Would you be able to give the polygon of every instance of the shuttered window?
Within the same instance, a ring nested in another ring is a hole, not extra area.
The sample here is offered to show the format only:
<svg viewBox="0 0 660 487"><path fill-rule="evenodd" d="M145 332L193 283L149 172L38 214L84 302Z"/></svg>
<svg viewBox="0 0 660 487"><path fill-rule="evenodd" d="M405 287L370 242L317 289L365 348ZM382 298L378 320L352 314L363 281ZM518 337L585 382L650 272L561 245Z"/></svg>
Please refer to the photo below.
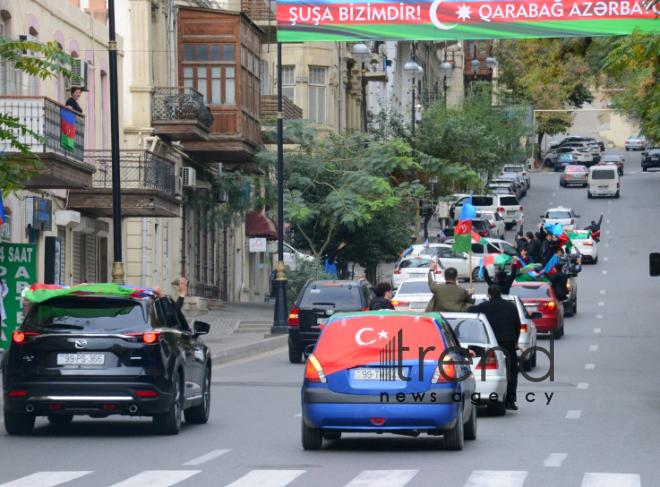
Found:
<svg viewBox="0 0 660 487"><path fill-rule="evenodd" d="M66 247L66 227L62 226L57 226L57 235L61 240L61 255L60 278L60 283L67 284L66 277L66 254L67 256Z"/></svg>
<svg viewBox="0 0 660 487"><path fill-rule="evenodd" d="M71 285L82 283L83 281L83 276L82 271L83 267L82 254L82 247L83 235L79 232L72 232L72 280Z"/></svg>

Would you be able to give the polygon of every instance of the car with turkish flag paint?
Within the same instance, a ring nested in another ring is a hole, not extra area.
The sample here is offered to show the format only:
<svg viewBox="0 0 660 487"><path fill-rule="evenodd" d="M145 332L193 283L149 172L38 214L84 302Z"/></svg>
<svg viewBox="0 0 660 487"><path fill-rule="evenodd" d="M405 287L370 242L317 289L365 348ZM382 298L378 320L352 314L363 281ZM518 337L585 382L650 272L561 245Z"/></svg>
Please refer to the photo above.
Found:
<svg viewBox="0 0 660 487"><path fill-rule="evenodd" d="M552 333L555 339L560 339L564 334L564 307L562 303L556 296L549 282L539 281L530 281L526 282L514 282L510 290L509 294L513 296L518 296L529 314L540 312L543 318L532 318L538 333Z"/></svg>
<svg viewBox="0 0 660 487"><path fill-rule="evenodd" d="M390 311L375 311L363 313L344 313L336 315L323 327L321 335L307 361L301 394L302 406L302 445L305 450L319 450L324 440L336 440L346 433L388 433L416 437L423 433L432 436L443 436L445 449L462 450L465 440L476 440L477 410L470 399L475 390L475 380L470 367L471 357L466 349L462 349L454 332L440 314Z"/></svg>

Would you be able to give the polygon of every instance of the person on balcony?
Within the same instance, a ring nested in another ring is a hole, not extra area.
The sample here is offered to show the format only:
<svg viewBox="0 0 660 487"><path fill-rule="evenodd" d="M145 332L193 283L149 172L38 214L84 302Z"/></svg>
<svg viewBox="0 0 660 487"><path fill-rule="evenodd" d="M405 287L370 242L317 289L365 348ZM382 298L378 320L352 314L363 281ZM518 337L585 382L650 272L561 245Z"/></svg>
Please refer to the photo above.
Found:
<svg viewBox="0 0 660 487"><path fill-rule="evenodd" d="M82 94L82 88L78 86L74 86L76 87L71 88L71 96L66 102L66 107L78 112L82 114L83 111L78 102Z"/></svg>

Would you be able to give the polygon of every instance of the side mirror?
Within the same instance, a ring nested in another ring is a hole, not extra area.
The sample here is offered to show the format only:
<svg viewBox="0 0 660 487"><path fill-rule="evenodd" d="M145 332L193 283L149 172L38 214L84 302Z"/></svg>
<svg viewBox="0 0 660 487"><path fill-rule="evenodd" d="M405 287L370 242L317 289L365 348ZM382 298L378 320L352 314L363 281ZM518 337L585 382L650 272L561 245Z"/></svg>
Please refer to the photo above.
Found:
<svg viewBox="0 0 660 487"><path fill-rule="evenodd" d="M581 216L579 215L575 215L575 218L581 218Z"/></svg>
<svg viewBox="0 0 660 487"><path fill-rule="evenodd" d="M650 257L649 261L650 271L650 276L655 277L656 277L660 276L660 253L651 253L649 257Z"/></svg>
<svg viewBox="0 0 660 487"><path fill-rule="evenodd" d="M195 336L199 336L208 334L210 331L210 324L200 321L195 321L193 324L193 328Z"/></svg>
<svg viewBox="0 0 660 487"><path fill-rule="evenodd" d="M311 344L306 346L303 353L303 354L306 361L308 359L310 355L312 355L315 345Z"/></svg>
<svg viewBox="0 0 660 487"><path fill-rule="evenodd" d="M530 319L541 319L543 318L543 314L540 312L533 312L530 317L532 318Z"/></svg>

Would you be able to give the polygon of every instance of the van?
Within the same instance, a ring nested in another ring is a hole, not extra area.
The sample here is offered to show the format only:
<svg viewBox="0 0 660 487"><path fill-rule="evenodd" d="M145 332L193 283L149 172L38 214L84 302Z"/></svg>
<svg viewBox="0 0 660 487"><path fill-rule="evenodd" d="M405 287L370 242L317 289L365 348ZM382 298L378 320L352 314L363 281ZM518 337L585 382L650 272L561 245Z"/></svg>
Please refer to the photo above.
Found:
<svg viewBox="0 0 660 487"><path fill-rule="evenodd" d="M616 166L594 166L589 169L589 173L587 186L588 198L592 198L594 196L613 196L617 198L620 196L620 177Z"/></svg>
<svg viewBox="0 0 660 487"><path fill-rule="evenodd" d="M497 212L504 222L507 229L512 228L521 221L523 207L521 206L517 197L512 195L503 195L495 194L493 195L472 195L472 204L476 207L478 212ZM471 196L461 198L456 204L455 217L458 221L462 209L463 201Z"/></svg>

